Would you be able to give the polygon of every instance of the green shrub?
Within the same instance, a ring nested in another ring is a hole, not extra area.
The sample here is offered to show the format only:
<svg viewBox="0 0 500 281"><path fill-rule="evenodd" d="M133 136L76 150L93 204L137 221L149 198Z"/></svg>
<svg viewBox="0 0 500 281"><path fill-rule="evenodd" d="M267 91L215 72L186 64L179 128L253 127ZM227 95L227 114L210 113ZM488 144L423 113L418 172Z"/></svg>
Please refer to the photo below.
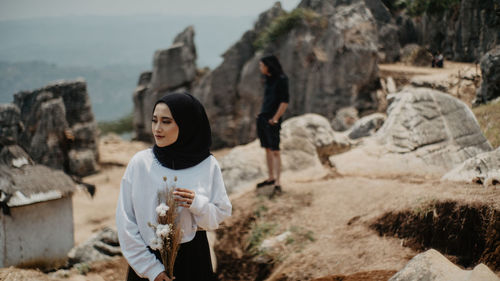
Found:
<svg viewBox="0 0 500 281"><path fill-rule="evenodd" d="M251 231L250 235L248 239L248 248L250 253L254 255L262 254L259 249L259 247L264 239L274 234L278 226L277 224L273 223L263 222L258 223L254 223L251 227Z"/></svg>
<svg viewBox="0 0 500 281"><path fill-rule="evenodd" d="M133 115L132 113L115 121L103 121L98 123L98 127L103 135L110 133L122 134L128 132L132 132L133 130Z"/></svg>
<svg viewBox="0 0 500 281"><path fill-rule="evenodd" d="M291 30L297 26L301 21L305 21L309 24L326 28L327 24L327 20L315 12L309 9L297 8L292 11L293 12L283 14L272 21L270 25L257 37L253 44L256 49L263 49L269 44L275 41L280 37L286 34Z"/></svg>
<svg viewBox="0 0 500 281"><path fill-rule="evenodd" d="M442 14L446 11L452 9L457 8L461 0L406 0L404 5L407 7L407 11L410 16L420 16L425 13L430 14Z"/></svg>

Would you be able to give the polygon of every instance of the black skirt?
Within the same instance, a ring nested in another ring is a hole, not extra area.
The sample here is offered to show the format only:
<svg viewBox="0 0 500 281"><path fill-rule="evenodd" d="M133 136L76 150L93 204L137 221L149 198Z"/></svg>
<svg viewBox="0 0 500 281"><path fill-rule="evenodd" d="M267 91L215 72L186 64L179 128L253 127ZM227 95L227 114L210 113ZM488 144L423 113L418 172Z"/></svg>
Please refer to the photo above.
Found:
<svg viewBox="0 0 500 281"><path fill-rule="evenodd" d="M212 281L216 280L211 263L210 251L206 231L197 231L193 240L189 242L183 243L180 245L174 267L174 271L175 281ZM129 265L126 281L147 281L148 279L139 277ZM152 251L156 256L160 260L158 251Z"/></svg>

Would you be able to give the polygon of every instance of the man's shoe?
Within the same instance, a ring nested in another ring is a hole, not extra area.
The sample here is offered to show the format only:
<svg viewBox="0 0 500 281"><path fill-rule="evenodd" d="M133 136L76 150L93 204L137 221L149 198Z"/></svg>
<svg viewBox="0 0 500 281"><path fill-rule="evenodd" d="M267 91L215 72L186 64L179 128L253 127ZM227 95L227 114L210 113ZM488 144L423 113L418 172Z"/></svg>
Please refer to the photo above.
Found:
<svg viewBox="0 0 500 281"><path fill-rule="evenodd" d="M275 187L274 185L274 189L270 196L271 199L276 196L280 196L282 194L282 190L280 185L276 185Z"/></svg>
<svg viewBox="0 0 500 281"><path fill-rule="evenodd" d="M256 187L259 188L269 185L271 185L275 183L275 180L265 180L265 181L257 183Z"/></svg>

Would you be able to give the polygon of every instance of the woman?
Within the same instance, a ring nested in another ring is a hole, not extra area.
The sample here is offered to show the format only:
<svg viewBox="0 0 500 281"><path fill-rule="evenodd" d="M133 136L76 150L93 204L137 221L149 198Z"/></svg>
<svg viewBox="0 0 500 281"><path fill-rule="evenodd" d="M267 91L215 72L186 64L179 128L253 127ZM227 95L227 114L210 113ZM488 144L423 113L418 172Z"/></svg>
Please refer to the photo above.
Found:
<svg viewBox="0 0 500 281"><path fill-rule="evenodd" d="M261 146L266 150L266 160L268 171L268 178L261 182L257 183L256 187L260 188L267 185L274 185L274 189L271 196L278 195L282 192L280 180L281 167L280 146L280 140L281 118L287 109L289 100L288 83L288 79L283 71L280 63L276 56L270 55L262 58L259 63L259 67L262 74L265 78L265 88L263 101L260 114L257 119L257 131Z"/></svg>
<svg viewBox="0 0 500 281"><path fill-rule="evenodd" d="M171 93L159 100L155 105L152 118L152 131L156 144L151 148L139 152L130 160L122 180L116 215L116 222L121 249L130 266L127 275L127 280L170 281L158 256L148 245L155 235L147 223L156 223L157 190L165 187L164 176L168 179L177 178L174 195L181 206L178 221L182 231L182 238L174 268L175 281L200 280L214 280L208 243L205 230L215 230L223 220L231 215L231 205L227 196L218 162L210 153L209 148L211 144L211 130L204 108L198 100L186 93Z"/></svg>

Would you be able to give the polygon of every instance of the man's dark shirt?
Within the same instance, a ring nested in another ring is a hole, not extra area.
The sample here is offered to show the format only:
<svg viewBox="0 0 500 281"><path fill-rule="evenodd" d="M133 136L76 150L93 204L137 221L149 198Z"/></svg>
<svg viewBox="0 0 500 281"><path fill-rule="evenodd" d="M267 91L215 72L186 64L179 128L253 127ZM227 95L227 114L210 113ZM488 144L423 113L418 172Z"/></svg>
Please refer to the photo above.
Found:
<svg viewBox="0 0 500 281"><path fill-rule="evenodd" d="M288 79L286 75L283 74L276 78L272 77L266 77L265 90L260 116L268 118L272 118L277 111L281 103L289 103Z"/></svg>

